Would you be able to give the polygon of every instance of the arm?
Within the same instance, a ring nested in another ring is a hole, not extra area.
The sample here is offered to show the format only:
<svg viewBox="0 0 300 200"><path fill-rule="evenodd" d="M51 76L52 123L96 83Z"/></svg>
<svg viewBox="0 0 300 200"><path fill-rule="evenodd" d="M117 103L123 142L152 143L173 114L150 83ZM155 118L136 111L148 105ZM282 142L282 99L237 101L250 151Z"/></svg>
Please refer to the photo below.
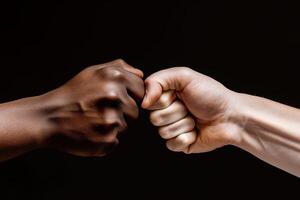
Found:
<svg viewBox="0 0 300 200"><path fill-rule="evenodd" d="M144 94L144 84L141 78L143 75L141 71L130 66L122 60L116 60L111 62L93 66L87 68L80 73L61 87L40 96L26 98L6 103L0 104L0 160L5 160L35 149L42 148L52 148L61 151L80 156L102 156L107 154L118 142L117 136L120 132L124 131L127 125L126 121L127 117L132 118L137 118L138 114L138 108L133 96L137 99L141 99Z"/></svg>
<svg viewBox="0 0 300 200"><path fill-rule="evenodd" d="M209 77L185 67L176 67L157 72L148 77L145 82L147 87L142 106L152 111L150 115L150 120L154 125L159 127L159 133L162 138L166 139L166 146L173 151L179 151L187 153L198 153L207 152L226 145L234 145L243 149L271 164L300 177L300 110L262 98L234 92L225 87L220 83ZM172 92L176 94L174 99L174 95L170 95Z"/></svg>
<svg viewBox="0 0 300 200"><path fill-rule="evenodd" d="M18 100L6 103L0 104L0 160L5 160L26 152L35 149L40 148L44 144L48 137L51 131L51 127L49 123L43 110L47 107L47 100L46 96L38 96L36 97L31 97Z"/></svg>
<svg viewBox="0 0 300 200"><path fill-rule="evenodd" d="M237 98L234 120L240 128L240 138L235 145L249 152L263 160L271 164L287 171L299 177L300 177L300 110L295 108L291 107L266 99L259 97L243 94L237 94Z"/></svg>

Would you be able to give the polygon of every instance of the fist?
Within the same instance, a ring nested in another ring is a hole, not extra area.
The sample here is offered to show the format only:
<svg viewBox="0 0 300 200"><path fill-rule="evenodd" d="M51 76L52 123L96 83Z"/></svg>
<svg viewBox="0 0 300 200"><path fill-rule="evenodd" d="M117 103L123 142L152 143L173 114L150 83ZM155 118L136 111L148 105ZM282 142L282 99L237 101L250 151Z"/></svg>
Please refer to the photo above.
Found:
<svg viewBox="0 0 300 200"><path fill-rule="evenodd" d="M176 98L176 95L174 91L169 91L162 94L162 95L153 107L149 108L153 110L150 114L150 120L152 124L159 127L158 131L161 137L166 140L166 145L170 150L175 151L179 151L188 152L188 148L195 140L197 135L195 131L195 122L192 116L188 112L185 106L180 100Z"/></svg>
<svg viewBox="0 0 300 200"><path fill-rule="evenodd" d="M129 65L122 60L116 60L111 62L86 68L75 77L59 88L47 94L47 99L50 99L48 107L45 111L51 124L51 133L48 141L48 145L53 148L76 155L83 156L102 156L108 153L118 142L117 136L126 129L127 125L126 118L138 118L138 108L135 100L141 100L144 95L143 73Z"/></svg>
<svg viewBox="0 0 300 200"><path fill-rule="evenodd" d="M142 105L146 109L151 110L150 119L153 124L159 127L159 133L162 138L166 139L166 146L173 151L179 151L187 153L197 153L210 151L228 144L233 144L238 138L238 134L235 127L231 122L231 118L234 111L233 107L234 101L234 93L223 86L223 85L211 78L186 67L176 67L160 71L153 74L146 79L146 93Z"/></svg>

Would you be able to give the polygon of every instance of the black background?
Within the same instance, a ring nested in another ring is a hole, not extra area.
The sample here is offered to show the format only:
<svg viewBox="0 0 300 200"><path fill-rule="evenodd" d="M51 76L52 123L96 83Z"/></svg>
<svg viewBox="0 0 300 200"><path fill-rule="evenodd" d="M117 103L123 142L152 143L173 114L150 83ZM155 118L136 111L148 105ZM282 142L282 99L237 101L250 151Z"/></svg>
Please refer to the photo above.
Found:
<svg viewBox="0 0 300 200"><path fill-rule="evenodd" d="M300 106L299 83L299 24L297 13L288 12L286 6L276 2L230 1L127 1L106 1L95 2L81 1L24 1L1 4L1 23L0 98L2 102L43 93L59 86L89 65L102 63L121 57L130 64L143 70L146 76L161 69L174 66L189 66L218 80L233 90L266 97L296 107ZM112 154L104 158L80 158L48 150L39 150L0 164L0 199L113 199L117 197L143 199L147 198L158 199L162 196L167 198L198 199L218 196L244 198L250 196L256 198L281 196L289 200L300 188L299 179L261 161L246 152L230 146L208 153L196 155L185 155L168 151L159 137L156 130L148 121L147 112L141 110L140 120L133 124L127 134L121 141L120 147Z"/></svg>

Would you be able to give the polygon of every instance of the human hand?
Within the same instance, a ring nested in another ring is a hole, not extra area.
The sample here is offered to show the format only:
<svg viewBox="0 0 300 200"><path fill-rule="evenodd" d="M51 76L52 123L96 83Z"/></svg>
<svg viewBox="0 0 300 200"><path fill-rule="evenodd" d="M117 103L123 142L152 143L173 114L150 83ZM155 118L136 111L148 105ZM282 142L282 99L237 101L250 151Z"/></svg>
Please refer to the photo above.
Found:
<svg viewBox="0 0 300 200"><path fill-rule="evenodd" d="M141 107L152 111L150 115L150 120L154 125L159 127L159 133L161 137L167 140L166 145L170 150L177 151L181 151L187 153L197 153L210 151L222 146L235 143L239 138L233 115L234 111L234 99L235 93L225 87L214 79L199 73L189 68L183 67L174 67L154 73L145 80L146 88L146 93Z"/></svg>
<svg viewBox="0 0 300 200"><path fill-rule="evenodd" d="M46 111L48 120L51 124L50 135L46 141L46 145L64 152L80 156L102 156L108 153L118 142L117 136L127 128L126 117L138 118L138 108L134 98L141 100L144 95L143 73L139 70L129 65L121 60L116 60L111 62L89 67L85 69L72 79L59 88L44 95L48 102Z"/></svg>

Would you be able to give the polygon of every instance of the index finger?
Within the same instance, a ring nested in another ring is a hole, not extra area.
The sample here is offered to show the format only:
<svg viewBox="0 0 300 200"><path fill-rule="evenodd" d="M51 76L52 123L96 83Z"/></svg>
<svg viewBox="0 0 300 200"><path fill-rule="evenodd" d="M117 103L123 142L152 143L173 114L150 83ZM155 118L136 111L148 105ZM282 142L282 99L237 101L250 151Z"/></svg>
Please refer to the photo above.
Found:
<svg viewBox="0 0 300 200"><path fill-rule="evenodd" d="M147 108L149 110L154 110L163 109L169 106L176 98L176 92L173 90L169 90L164 92L163 92L161 96L159 98L154 104Z"/></svg>
<svg viewBox="0 0 300 200"><path fill-rule="evenodd" d="M124 84L125 84L127 89L129 93L131 93L137 98L140 100L144 97L145 89L144 85L144 81L138 76L132 73L125 70L124 71L124 77L125 79Z"/></svg>
<svg viewBox="0 0 300 200"><path fill-rule="evenodd" d="M118 59L105 63L98 65L91 66L97 69L100 69L106 67L110 67L108 66L112 67L112 66L116 67L120 67L125 70L134 74L140 77L141 78L143 78L144 75L142 71L136 68L135 68L127 63L122 59Z"/></svg>
<svg viewBox="0 0 300 200"><path fill-rule="evenodd" d="M140 77L141 78L143 78L144 75L142 71L136 68L135 68L127 63L122 59L117 59L113 61L112 60L111 64L122 67L124 69L127 71L132 73Z"/></svg>

